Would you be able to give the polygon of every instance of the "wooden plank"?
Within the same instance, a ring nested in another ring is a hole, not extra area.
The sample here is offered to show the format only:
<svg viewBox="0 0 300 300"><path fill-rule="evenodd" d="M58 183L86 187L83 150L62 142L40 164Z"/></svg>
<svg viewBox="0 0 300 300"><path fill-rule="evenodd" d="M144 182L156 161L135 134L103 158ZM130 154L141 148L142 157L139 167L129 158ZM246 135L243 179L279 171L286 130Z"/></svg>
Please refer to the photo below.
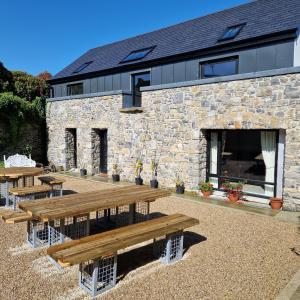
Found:
<svg viewBox="0 0 300 300"><path fill-rule="evenodd" d="M0 214L1 219L7 224L14 224L31 220L32 218L31 216L24 212L18 211L10 211L6 210L8 211L1 211Z"/></svg>
<svg viewBox="0 0 300 300"><path fill-rule="evenodd" d="M199 220L180 214L174 214L176 215L166 216L152 220L132 225L91 236L75 241L73 241L51 247L47 250L47 254L57 261L62 267L69 266L93 259L99 258L113 253L117 251L142 242L179 231L195 225L199 223Z"/></svg>
<svg viewBox="0 0 300 300"><path fill-rule="evenodd" d="M24 201L18 204L20 208L29 214L43 221L47 221L75 215L82 213L87 213L98 210L101 210L134 203L148 201L146 202L154 201L158 198L169 196L170 192L166 190L157 189L153 189L146 187L131 186L129 187L124 187L94 192L83 193L48 199L33 201Z"/></svg>
<svg viewBox="0 0 300 300"><path fill-rule="evenodd" d="M7 176L7 177L16 179L20 177L27 176L34 176L42 174L44 172L43 168L25 167L13 167L11 168L0 168L0 176Z"/></svg>
<svg viewBox="0 0 300 300"><path fill-rule="evenodd" d="M57 178L50 176L41 176L43 177L38 177L39 180L43 183L50 185L62 184L62 183L66 182L66 180Z"/></svg>
<svg viewBox="0 0 300 300"><path fill-rule="evenodd" d="M36 185L38 186L25 187L17 188L13 188L9 189L9 193L16 196L24 196L39 193L45 192L49 192L52 190L51 187L42 185Z"/></svg>

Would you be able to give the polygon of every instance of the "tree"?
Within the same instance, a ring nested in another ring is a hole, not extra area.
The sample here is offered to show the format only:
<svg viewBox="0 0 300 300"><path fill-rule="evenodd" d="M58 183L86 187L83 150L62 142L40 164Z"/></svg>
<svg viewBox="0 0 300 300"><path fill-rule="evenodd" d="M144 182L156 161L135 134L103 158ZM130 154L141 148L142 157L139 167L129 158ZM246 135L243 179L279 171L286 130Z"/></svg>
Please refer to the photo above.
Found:
<svg viewBox="0 0 300 300"><path fill-rule="evenodd" d="M13 76L11 72L5 68L2 62L0 62L0 93L5 92L7 92L12 91L13 87Z"/></svg>
<svg viewBox="0 0 300 300"><path fill-rule="evenodd" d="M52 76L51 73L47 72L49 71L46 71L39 73L36 77L40 79L45 81L49 80Z"/></svg>
<svg viewBox="0 0 300 300"><path fill-rule="evenodd" d="M28 101L31 102L37 97L48 97L49 93L49 87L46 81L37 77L35 77L25 72L19 71L13 71L12 74L13 74L14 84L14 94L22 98L24 98Z"/></svg>

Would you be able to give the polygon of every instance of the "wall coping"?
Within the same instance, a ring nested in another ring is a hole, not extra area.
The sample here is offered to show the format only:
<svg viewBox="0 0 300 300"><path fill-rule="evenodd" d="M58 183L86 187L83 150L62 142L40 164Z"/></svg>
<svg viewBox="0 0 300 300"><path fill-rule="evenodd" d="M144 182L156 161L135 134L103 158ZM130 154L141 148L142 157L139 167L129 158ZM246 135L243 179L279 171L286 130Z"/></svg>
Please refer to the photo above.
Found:
<svg viewBox="0 0 300 300"><path fill-rule="evenodd" d="M258 78L265 77L269 77L283 75L300 73L300 67L290 67L288 68L284 68L272 70L263 71L248 73L234 75L218 77L213 78L196 80L192 81L188 81L168 84L156 85L146 87L142 87L141 90L143 92L174 88L187 87L199 85L211 84L225 82L243 80Z"/></svg>
<svg viewBox="0 0 300 300"><path fill-rule="evenodd" d="M115 90L113 91L102 92L87 94L83 94L71 96L56 97L52 98L47 98L47 102L63 101L77 99L89 98L98 97L108 96L117 95L132 95L132 92L130 91L119 90Z"/></svg>

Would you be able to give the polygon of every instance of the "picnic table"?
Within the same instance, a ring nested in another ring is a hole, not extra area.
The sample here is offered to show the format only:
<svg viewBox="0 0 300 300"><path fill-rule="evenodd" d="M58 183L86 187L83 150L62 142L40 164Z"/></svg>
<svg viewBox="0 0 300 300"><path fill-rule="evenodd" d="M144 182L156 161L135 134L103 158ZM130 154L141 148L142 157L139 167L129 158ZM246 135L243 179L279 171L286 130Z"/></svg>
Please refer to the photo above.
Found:
<svg viewBox="0 0 300 300"><path fill-rule="evenodd" d="M90 213L97 212L95 220L106 228L112 226L118 227L139 222L149 219L150 209L150 203L159 198L169 196L170 192L166 190L158 189L154 189L144 186L127 186L103 190L69 195L60 197L44 199L32 201L24 201L17 204L19 208L28 214L31 218L28 222L27 231L29 243L34 247L42 246L46 244L51 245L64 242L65 238L77 239L83 236L89 235Z"/></svg>
<svg viewBox="0 0 300 300"><path fill-rule="evenodd" d="M34 184L34 177L43 173L43 169L42 168L30 167L13 167L9 168L0 168L0 192L1 198L5 199L6 206L9 206L9 189L11 188L15 188L21 186L23 187L28 186L33 186Z"/></svg>

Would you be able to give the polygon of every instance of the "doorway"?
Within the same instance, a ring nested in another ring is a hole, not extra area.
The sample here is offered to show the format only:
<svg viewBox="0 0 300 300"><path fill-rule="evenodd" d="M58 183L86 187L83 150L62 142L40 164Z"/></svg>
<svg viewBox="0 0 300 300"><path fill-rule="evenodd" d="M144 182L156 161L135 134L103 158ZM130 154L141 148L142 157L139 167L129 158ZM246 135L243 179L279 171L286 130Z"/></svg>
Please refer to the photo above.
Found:
<svg viewBox="0 0 300 300"><path fill-rule="evenodd" d="M103 129L94 128L91 132L92 154L92 173L95 174L101 173L103 174L107 174L107 156L108 152L107 133L107 129Z"/></svg>
<svg viewBox="0 0 300 300"><path fill-rule="evenodd" d="M237 182L244 182L243 191L246 195L267 199L276 195L277 172L278 142L278 131L274 130L213 130L208 131L207 168L207 179L213 184L215 189L222 190L222 184L224 181Z"/></svg>
<svg viewBox="0 0 300 300"><path fill-rule="evenodd" d="M77 132L76 128L67 128L65 131L66 154L66 170L75 169L77 168Z"/></svg>

